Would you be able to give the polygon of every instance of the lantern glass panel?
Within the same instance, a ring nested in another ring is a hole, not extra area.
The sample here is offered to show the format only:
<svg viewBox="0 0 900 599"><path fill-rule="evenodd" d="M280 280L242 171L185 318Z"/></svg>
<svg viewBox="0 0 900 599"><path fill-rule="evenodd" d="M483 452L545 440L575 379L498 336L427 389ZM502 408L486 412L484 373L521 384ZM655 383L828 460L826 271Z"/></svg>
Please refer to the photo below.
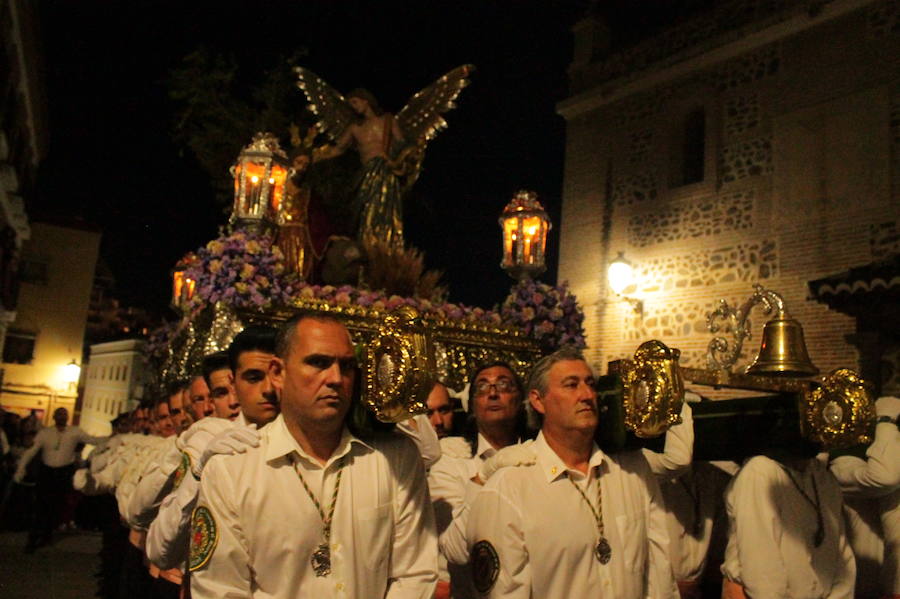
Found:
<svg viewBox="0 0 900 599"><path fill-rule="evenodd" d="M233 170L234 186L234 197L239 198L240 194L240 190L242 167L240 162L235 165Z"/></svg>
<svg viewBox="0 0 900 599"><path fill-rule="evenodd" d="M523 264L534 264L539 261L539 258L542 254L540 234L542 227L542 219L536 215L522 219L523 255Z"/></svg>
<svg viewBox="0 0 900 599"><path fill-rule="evenodd" d="M184 283L184 271L180 270L175 270L173 274L172 303L177 306L180 302L182 290Z"/></svg>
<svg viewBox="0 0 900 599"><path fill-rule="evenodd" d="M196 280L189 278L185 278L185 301L189 301L193 298L196 286Z"/></svg>
<svg viewBox="0 0 900 599"><path fill-rule="evenodd" d="M267 199L264 195L269 187L266 180L266 164L250 160L244 161L244 200L240 212L240 217L259 218L264 214Z"/></svg>
<svg viewBox="0 0 900 599"><path fill-rule="evenodd" d="M276 215L283 201L285 183L287 175L287 169L276 163L272 163L269 182L272 189L271 202L272 213Z"/></svg>
<svg viewBox="0 0 900 599"><path fill-rule="evenodd" d="M504 264L511 265L515 263L517 259L516 255L519 241L518 236L518 229L519 219L516 217L509 217L505 219L503 224L504 230L503 240L504 244Z"/></svg>

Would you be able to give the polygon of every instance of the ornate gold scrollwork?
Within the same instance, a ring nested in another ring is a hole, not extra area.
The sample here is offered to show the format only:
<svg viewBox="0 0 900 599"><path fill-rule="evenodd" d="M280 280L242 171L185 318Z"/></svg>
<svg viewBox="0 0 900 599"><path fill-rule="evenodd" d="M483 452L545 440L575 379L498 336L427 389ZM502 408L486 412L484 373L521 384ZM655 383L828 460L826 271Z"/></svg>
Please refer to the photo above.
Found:
<svg viewBox="0 0 900 599"><path fill-rule="evenodd" d="M684 396L684 386L679 365L680 350L669 347L657 340L651 340L640 344L634 355L634 360L624 360L618 363L617 368L623 384L623 401L625 413L625 427L641 438L655 437L663 433L671 426L681 422L680 412Z"/></svg>
<svg viewBox="0 0 900 599"><path fill-rule="evenodd" d="M838 449L871 442L875 421L875 412L871 386L850 369L836 369L823 378L821 387L813 389L804 394L801 401L801 434L808 440L820 443L827 449Z"/></svg>
<svg viewBox="0 0 900 599"><path fill-rule="evenodd" d="M434 382L434 353L422 319L412 307L404 306L393 313L385 316L372 341L365 346L363 403L383 422L398 422L426 411L425 400Z"/></svg>

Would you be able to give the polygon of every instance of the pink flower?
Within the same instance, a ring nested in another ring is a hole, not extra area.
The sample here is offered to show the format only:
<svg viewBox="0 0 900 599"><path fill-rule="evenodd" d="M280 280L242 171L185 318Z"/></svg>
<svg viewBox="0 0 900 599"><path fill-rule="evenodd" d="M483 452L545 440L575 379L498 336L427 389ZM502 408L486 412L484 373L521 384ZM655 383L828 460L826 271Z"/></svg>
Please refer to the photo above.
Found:
<svg viewBox="0 0 900 599"><path fill-rule="evenodd" d="M335 300L337 304L347 305L351 303L351 297L349 293L345 292L340 292L335 295Z"/></svg>
<svg viewBox="0 0 900 599"><path fill-rule="evenodd" d="M553 332L555 327L550 321L544 321L539 324L537 328L538 332L544 335L547 335Z"/></svg>

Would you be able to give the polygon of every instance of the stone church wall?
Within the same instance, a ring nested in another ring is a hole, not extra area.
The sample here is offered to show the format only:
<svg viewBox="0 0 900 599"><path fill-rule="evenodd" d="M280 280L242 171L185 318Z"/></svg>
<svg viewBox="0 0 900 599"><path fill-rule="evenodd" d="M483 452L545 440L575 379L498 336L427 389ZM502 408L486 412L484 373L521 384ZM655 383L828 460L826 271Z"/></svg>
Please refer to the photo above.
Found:
<svg viewBox="0 0 900 599"><path fill-rule="evenodd" d="M559 280L568 280L585 309L590 360L604 372L609 360L631 355L640 342L654 337L682 350L682 365L706 368L706 347L713 336L706 329L706 315L721 297L736 306L750 296L754 282L783 294L789 310L803 325L812 360L823 372L842 366L856 367L857 351L844 337L854 332L854 320L810 299L806 282L900 252L900 2L874 2L761 45L748 39L745 50L723 61L701 60L704 66L587 109L561 109L568 122ZM701 109L705 117L702 180L679 184L680 133L688 115ZM620 251L635 265L636 283L623 294L643 301L642 314L607 288L606 267ZM747 364L756 353L765 316L759 307L751 315L754 333L737 365Z"/></svg>

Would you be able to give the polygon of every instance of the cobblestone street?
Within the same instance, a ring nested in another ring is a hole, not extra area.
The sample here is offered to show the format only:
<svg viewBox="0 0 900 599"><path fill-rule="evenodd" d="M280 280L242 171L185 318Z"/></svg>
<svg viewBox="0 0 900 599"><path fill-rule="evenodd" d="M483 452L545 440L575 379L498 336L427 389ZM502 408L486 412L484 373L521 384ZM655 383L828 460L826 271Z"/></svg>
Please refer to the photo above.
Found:
<svg viewBox="0 0 900 599"><path fill-rule="evenodd" d="M93 532L57 533L51 545L42 547L32 554L23 553L27 533L2 532L0 536L0 597L7 599L87 599L94 597L97 586L95 575L98 566L101 535Z"/></svg>

